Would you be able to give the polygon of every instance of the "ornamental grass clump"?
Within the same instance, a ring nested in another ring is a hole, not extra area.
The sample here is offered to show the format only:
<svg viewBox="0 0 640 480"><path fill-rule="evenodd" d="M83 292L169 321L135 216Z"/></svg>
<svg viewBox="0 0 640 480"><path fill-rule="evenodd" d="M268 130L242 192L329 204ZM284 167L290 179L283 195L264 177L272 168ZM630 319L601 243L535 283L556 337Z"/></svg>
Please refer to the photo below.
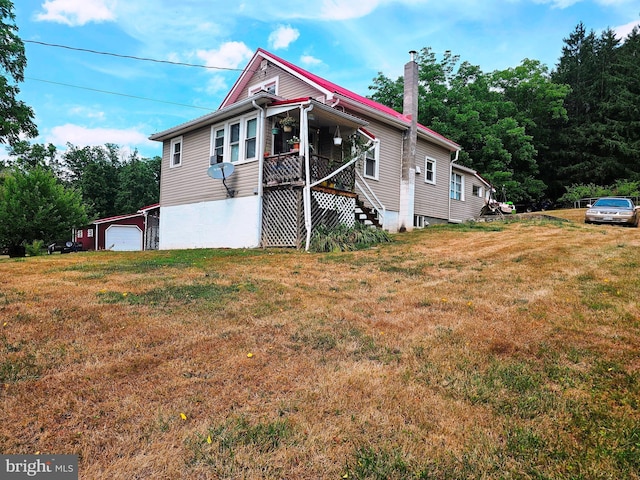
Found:
<svg viewBox="0 0 640 480"><path fill-rule="evenodd" d="M310 249L314 252L340 252L366 248L379 243L392 242L390 235L385 231L361 223L357 223L352 227L342 224L334 228L329 228L322 225L317 227L312 234Z"/></svg>

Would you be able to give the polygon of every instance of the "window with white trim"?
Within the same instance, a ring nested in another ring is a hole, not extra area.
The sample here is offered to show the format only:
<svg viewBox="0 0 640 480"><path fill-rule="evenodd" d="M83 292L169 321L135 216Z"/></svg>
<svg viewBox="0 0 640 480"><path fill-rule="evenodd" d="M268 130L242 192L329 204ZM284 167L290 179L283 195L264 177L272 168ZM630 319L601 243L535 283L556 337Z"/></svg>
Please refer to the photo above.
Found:
<svg viewBox="0 0 640 480"><path fill-rule="evenodd" d="M245 150L245 159L251 159L256 158L257 136L257 118L253 118L246 121Z"/></svg>
<svg viewBox="0 0 640 480"><path fill-rule="evenodd" d="M170 168L176 167L181 165L182 161L182 148L183 140L182 135L181 137L177 137L171 140L170 147Z"/></svg>
<svg viewBox="0 0 640 480"><path fill-rule="evenodd" d="M278 89L279 77L273 77L249 88L248 92L249 96L254 95L262 91L275 95L277 95Z"/></svg>
<svg viewBox="0 0 640 480"><path fill-rule="evenodd" d="M450 196L451 200L452 199L464 201L464 179L462 175L455 173L451 173Z"/></svg>
<svg viewBox="0 0 640 480"><path fill-rule="evenodd" d="M94 234L93 229L88 229L87 232L87 237L91 238L92 236L93 238Z"/></svg>
<svg viewBox="0 0 640 480"><path fill-rule="evenodd" d="M78 231L77 229L76 236L78 238L83 238L83 231L84 230L80 229Z"/></svg>
<svg viewBox="0 0 640 480"><path fill-rule="evenodd" d="M225 128L220 128L218 129L214 129L213 134L213 149L212 154L210 160L211 165L223 162L224 154L224 150Z"/></svg>
<svg viewBox="0 0 640 480"><path fill-rule="evenodd" d="M425 166L424 181L427 183L436 184L436 160L428 157L426 157L425 162Z"/></svg>
<svg viewBox="0 0 640 480"><path fill-rule="evenodd" d="M234 121L225 124L217 125L212 127L211 154L211 163L229 162L234 163L254 160L257 159L258 137L258 121L256 116L252 116L232 120Z"/></svg>
<svg viewBox="0 0 640 480"><path fill-rule="evenodd" d="M233 163L237 162L240 157L240 123L234 123L230 125L229 141L230 151L230 157L229 161Z"/></svg>
<svg viewBox="0 0 640 480"><path fill-rule="evenodd" d="M476 184L472 185L472 195L479 197L483 197L484 191L483 187L479 185L474 185Z"/></svg>
<svg viewBox="0 0 640 480"><path fill-rule="evenodd" d="M364 177L378 180L379 176L379 140L375 139L372 147L364 153L363 162L363 173Z"/></svg>
<svg viewBox="0 0 640 480"><path fill-rule="evenodd" d="M429 223L426 216L420 215L414 215L414 222L413 226L416 228L424 228L429 225Z"/></svg>

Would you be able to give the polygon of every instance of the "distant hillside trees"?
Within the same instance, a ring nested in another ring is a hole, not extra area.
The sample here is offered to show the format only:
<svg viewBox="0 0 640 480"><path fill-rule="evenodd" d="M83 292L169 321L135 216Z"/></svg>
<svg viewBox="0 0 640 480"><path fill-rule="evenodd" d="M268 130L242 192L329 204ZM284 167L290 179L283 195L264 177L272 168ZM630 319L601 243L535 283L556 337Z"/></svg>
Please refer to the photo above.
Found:
<svg viewBox="0 0 640 480"><path fill-rule="evenodd" d="M95 219L135 212L142 207L159 202L160 168L161 160L159 156L150 159L140 158L137 150L123 155L119 146L110 143L104 146L80 147L68 144L65 152L60 155L54 145L31 144L25 141L18 141L8 150L9 158L8 165L0 170L0 246L23 245L39 240L47 242L71 238L71 228L82 226Z"/></svg>
<svg viewBox="0 0 640 480"><path fill-rule="evenodd" d="M637 26L623 41L615 36L613 30L606 30L598 36L592 31L588 32L581 22L567 38L556 70L552 76L553 82L568 84L571 90L565 101L569 120L556 132L554 150L555 178L549 179L564 187L574 183L585 184L595 182L601 185L610 185L621 179L640 180L640 31Z"/></svg>

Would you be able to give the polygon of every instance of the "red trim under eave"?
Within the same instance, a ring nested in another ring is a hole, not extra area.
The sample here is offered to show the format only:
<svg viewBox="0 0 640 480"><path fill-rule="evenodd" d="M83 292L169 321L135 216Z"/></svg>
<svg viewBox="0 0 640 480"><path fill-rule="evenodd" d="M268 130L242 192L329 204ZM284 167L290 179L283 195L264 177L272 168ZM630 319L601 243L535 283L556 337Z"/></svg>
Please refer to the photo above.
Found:
<svg viewBox="0 0 640 480"><path fill-rule="evenodd" d="M362 127L360 127L359 130L366 134L368 136L372 139L376 140L376 136L372 133L366 129Z"/></svg>
<svg viewBox="0 0 640 480"><path fill-rule="evenodd" d="M274 106L291 104L307 102L312 99L310 98L312 97L299 97L301 98L291 99L277 100L272 102L269 106Z"/></svg>

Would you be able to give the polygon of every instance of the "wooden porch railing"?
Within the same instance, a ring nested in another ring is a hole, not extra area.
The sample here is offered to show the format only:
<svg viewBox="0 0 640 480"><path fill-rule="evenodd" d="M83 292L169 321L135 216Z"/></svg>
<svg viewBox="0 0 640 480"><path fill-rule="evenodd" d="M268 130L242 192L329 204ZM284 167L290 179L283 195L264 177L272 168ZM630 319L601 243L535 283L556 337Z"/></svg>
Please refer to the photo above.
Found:
<svg viewBox="0 0 640 480"><path fill-rule="evenodd" d="M267 157L264 161L264 171L263 180L266 186L292 185L303 185L305 180L305 165L304 158L296 151ZM341 162L325 157L313 154L310 159L310 178L312 183L326 177L340 167ZM323 186L343 191L353 192L355 184L355 165L352 165L323 182Z"/></svg>

